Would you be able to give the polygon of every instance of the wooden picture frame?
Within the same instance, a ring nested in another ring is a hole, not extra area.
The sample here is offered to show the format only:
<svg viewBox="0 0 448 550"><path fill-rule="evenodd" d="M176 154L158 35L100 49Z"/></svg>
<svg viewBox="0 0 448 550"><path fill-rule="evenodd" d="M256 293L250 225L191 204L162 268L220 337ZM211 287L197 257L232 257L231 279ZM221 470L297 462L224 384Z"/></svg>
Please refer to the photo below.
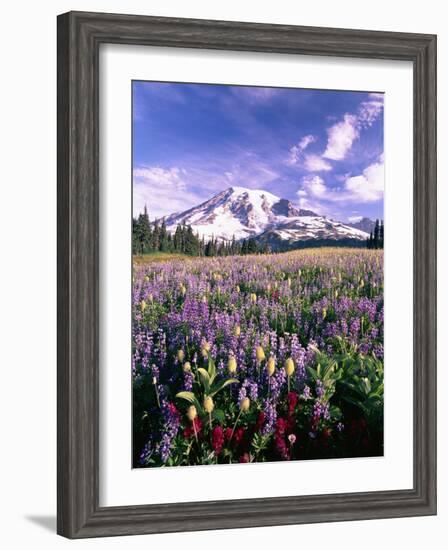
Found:
<svg viewBox="0 0 448 550"><path fill-rule="evenodd" d="M58 16L58 494L58 534L71 538L185 531L428 515L436 514L436 36L430 35L276 25L93 13L71 12ZM104 43L200 48L412 61L414 77L414 351L414 484L412 489L354 493L113 507L99 507L99 341L98 300L99 270L99 46Z"/></svg>

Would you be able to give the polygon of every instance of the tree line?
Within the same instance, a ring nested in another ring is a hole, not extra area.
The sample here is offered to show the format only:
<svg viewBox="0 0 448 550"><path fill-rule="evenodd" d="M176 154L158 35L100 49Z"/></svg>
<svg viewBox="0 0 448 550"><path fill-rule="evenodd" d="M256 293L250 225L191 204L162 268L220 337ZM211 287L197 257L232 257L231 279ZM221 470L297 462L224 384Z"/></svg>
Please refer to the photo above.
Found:
<svg viewBox="0 0 448 550"><path fill-rule="evenodd" d="M221 256L265 253L269 251L267 245L258 243L255 239L250 238L237 242L234 236L231 241L224 241L213 238L207 241L194 232L191 226L184 223L177 226L173 234L167 230L165 219L157 220L151 223L145 206L144 211L137 218L133 218L132 237L132 244L133 254L145 254L157 252L180 253L192 256Z"/></svg>
<svg viewBox="0 0 448 550"><path fill-rule="evenodd" d="M384 222L377 219L375 223L374 229L370 233L370 235L367 240L367 248L372 249L384 249Z"/></svg>

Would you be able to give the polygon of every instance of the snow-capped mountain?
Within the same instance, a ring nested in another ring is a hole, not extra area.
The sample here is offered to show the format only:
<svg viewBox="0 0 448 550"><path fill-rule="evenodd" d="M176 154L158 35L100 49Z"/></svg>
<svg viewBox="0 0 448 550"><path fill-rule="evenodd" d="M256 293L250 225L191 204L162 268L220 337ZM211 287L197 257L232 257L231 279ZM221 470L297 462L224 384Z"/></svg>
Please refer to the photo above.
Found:
<svg viewBox="0 0 448 550"><path fill-rule="evenodd" d="M281 249L294 248L305 242L309 244L353 244L354 241L365 241L368 236L367 233L344 224L325 217L313 214L312 216L302 216L281 222L274 227L268 229L256 237L259 242L266 243L273 249Z"/></svg>
<svg viewBox="0 0 448 550"><path fill-rule="evenodd" d="M174 232L177 226L184 223L192 226L193 231L208 240L213 237L222 240L256 238L274 244L275 241L292 243L304 240L365 240L369 235L363 231L319 215L309 210L298 209L288 200L280 198L264 190L254 190L235 186L227 189L201 204L183 212L170 215L165 220L168 230Z"/></svg>
<svg viewBox="0 0 448 550"><path fill-rule="evenodd" d="M346 224L349 226L363 231L369 233L374 230L375 225L375 221L367 217L362 217L359 221Z"/></svg>

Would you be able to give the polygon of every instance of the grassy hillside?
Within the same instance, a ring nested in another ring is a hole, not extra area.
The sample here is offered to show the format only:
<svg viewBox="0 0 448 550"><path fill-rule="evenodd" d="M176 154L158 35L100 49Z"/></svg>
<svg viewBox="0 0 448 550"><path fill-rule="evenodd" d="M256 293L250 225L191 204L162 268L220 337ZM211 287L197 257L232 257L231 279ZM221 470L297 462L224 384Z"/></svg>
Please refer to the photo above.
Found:
<svg viewBox="0 0 448 550"><path fill-rule="evenodd" d="M137 265L143 265L148 263L159 262L163 262L171 260L178 259L187 258L186 254L178 253L156 252L140 255L133 255L133 263Z"/></svg>

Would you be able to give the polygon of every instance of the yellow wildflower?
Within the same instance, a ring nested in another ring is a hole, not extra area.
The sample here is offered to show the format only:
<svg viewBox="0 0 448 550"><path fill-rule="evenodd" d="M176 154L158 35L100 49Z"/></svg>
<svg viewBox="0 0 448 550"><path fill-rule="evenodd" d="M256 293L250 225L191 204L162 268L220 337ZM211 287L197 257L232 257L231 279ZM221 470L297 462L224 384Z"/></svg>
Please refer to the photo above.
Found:
<svg viewBox="0 0 448 550"><path fill-rule="evenodd" d="M204 410L208 413L210 414L213 410L214 408L214 404L213 400L211 396L206 396L204 399Z"/></svg>
<svg viewBox="0 0 448 550"><path fill-rule="evenodd" d="M275 371L275 360L273 356L269 357L266 367L266 370L269 377L273 376L273 375Z"/></svg>
<svg viewBox="0 0 448 550"><path fill-rule="evenodd" d="M234 374L236 372L237 368L237 364L236 360L234 356L231 356L228 361L228 370L230 374Z"/></svg>
<svg viewBox="0 0 448 550"><path fill-rule="evenodd" d="M261 361L265 360L265 353L261 345L256 348L256 357L258 362L263 362Z"/></svg>
<svg viewBox="0 0 448 550"><path fill-rule="evenodd" d="M249 410L250 406L250 399L247 397L245 397L241 402L240 406L240 410L243 412L247 412Z"/></svg>
<svg viewBox="0 0 448 550"><path fill-rule="evenodd" d="M192 405L188 408L187 412L187 416L189 420L193 422L197 416L197 411L195 406L193 405Z"/></svg>
<svg viewBox="0 0 448 550"><path fill-rule="evenodd" d="M293 360L292 358L288 358L285 362L285 371L287 376L289 377L293 374L295 369L295 365Z"/></svg>
<svg viewBox="0 0 448 550"><path fill-rule="evenodd" d="M186 372L191 372L191 366L190 362L185 362L183 366L183 371Z"/></svg>

